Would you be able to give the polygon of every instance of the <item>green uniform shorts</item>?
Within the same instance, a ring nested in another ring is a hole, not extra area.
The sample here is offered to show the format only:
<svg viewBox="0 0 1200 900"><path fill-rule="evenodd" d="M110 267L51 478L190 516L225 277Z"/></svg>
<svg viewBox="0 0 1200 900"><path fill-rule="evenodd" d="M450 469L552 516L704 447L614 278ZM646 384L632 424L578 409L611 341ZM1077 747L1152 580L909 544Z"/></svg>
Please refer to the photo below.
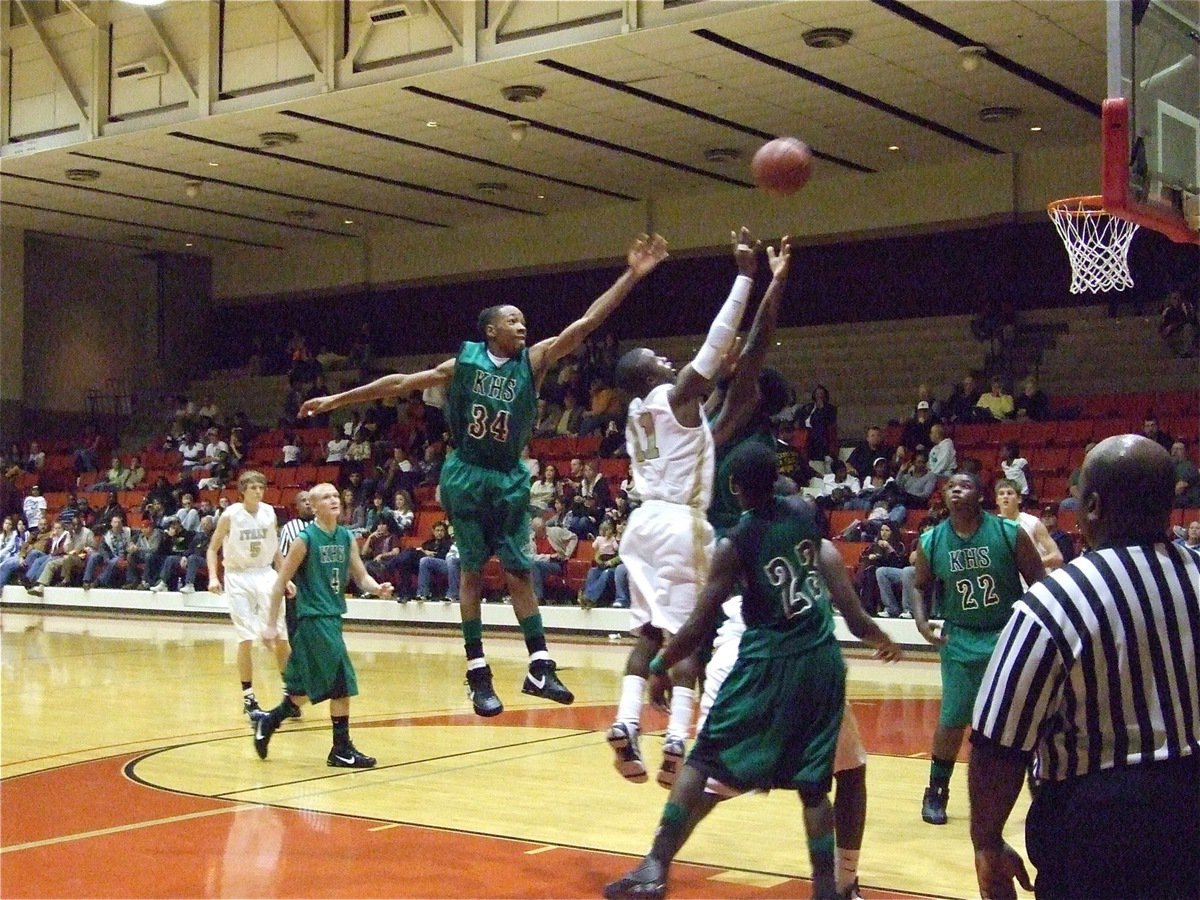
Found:
<svg viewBox="0 0 1200 900"><path fill-rule="evenodd" d="M462 571L480 572L488 558L496 554L507 571L527 572L532 564L527 549L530 539L530 477L528 469L521 465L508 472L501 472L462 461L452 452L444 464L440 480L440 499L452 523Z"/></svg>
<svg viewBox="0 0 1200 900"><path fill-rule="evenodd" d="M768 658L739 658L720 690L687 762L706 776L737 790L782 788L795 790L809 785L827 793L831 785L833 760L844 711L846 670L839 646L832 640L804 653Z"/></svg>
<svg viewBox="0 0 1200 900"><path fill-rule="evenodd" d="M357 695L358 691L355 671L349 657L342 633L342 619L338 616L299 617L290 638L291 652L283 677L289 693L304 694L312 703Z"/></svg>
<svg viewBox="0 0 1200 900"><path fill-rule="evenodd" d="M953 625L947 622L943 627L947 642L940 650L942 692L939 725L946 728L970 726L975 701L992 654L1001 631L980 631Z"/></svg>

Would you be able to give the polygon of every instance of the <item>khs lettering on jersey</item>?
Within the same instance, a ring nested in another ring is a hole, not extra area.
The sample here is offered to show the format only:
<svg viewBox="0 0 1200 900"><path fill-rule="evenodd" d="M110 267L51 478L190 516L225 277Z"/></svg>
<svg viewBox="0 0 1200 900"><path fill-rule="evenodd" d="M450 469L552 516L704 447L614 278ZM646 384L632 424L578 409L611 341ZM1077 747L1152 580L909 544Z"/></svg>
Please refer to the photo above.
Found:
<svg viewBox="0 0 1200 900"><path fill-rule="evenodd" d="M950 572L957 573L990 568L990 559L989 548L985 546L953 550L949 552Z"/></svg>
<svg viewBox="0 0 1200 900"><path fill-rule="evenodd" d="M319 557L321 563L344 563L347 558L346 548L338 544L330 544L319 547L320 552Z"/></svg>
<svg viewBox="0 0 1200 900"><path fill-rule="evenodd" d="M517 386L516 379L499 376L477 370L472 388L472 393L485 397L501 400L505 402L511 402L515 399Z"/></svg>

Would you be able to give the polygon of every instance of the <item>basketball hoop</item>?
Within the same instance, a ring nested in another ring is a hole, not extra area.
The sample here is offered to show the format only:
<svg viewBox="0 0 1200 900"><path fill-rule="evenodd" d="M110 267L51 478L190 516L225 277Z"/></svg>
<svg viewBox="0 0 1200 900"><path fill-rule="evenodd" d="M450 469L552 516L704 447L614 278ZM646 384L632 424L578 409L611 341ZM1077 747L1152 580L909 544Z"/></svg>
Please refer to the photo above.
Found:
<svg viewBox="0 0 1200 900"><path fill-rule="evenodd" d="M1104 208L1102 196L1065 198L1048 204L1047 211L1067 249L1072 271L1071 294L1087 292L1097 293L1130 288L1133 282L1128 263L1128 253L1131 241L1139 226L1133 222L1111 214Z"/></svg>

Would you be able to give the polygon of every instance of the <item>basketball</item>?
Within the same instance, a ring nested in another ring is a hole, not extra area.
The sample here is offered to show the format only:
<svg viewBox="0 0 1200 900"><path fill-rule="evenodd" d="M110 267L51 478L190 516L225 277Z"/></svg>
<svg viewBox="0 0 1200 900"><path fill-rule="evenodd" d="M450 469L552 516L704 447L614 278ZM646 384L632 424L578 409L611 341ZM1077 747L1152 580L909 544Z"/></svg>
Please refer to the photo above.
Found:
<svg viewBox="0 0 1200 900"><path fill-rule="evenodd" d="M769 193L780 196L790 195L804 187L810 177L812 153L807 144L794 137L780 137L764 144L755 154L751 162L751 174L757 186Z"/></svg>

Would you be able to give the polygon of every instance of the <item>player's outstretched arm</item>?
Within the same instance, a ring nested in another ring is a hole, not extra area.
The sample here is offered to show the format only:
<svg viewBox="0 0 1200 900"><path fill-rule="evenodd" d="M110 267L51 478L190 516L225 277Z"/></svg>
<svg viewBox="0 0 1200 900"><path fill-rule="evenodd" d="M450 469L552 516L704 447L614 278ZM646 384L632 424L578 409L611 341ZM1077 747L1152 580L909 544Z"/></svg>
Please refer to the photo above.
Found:
<svg viewBox="0 0 1200 900"><path fill-rule="evenodd" d="M364 564L356 541L351 540L350 545L349 573L357 585L368 594L386 599L392 596L394 586L389 582L379 583L368 573Z"/></svg>
<svg viewBox="0 0 1200 900"><path fill-rule="evenodd" d="M703 345L693 360L682 368L668 398L679 422L686 426L698 425L698 412L692 409L695 403L707 396L726 356L733 345L753 287L753 280L757 267L757 242L753 240L749 229L744 226L732 235L738 272L730 292L713 321Z"/></svg>
<svg viewBox="0 0 1200 900"><path fill-rule="evenodd" d="M434 368L411 374L394 374L381 377L369 383L333 395L311 398L303 403L298 414L298 418L327 413L342 407L387 398L407 395L413 391L450 383L455 367L455 359L449 359Z"/></svg>
<svg viewBox="0 0 1200 900"><path fill-rule="evenodd" d="M758 380L776 327L779 303L785 291L791 260L790 236L783 236L778 253L768 244L766 252L773 278L761 302L739 356L720 411L712 428L715 445L722 446L743 428L758 406L759 392Z"/></svg>
<svg viewBox="0 0 1200 900"><path fill-rule="evenodd" d="M222 592L222 585L218 575L218 553L230 531L230 521L228 516L220 516L206 552L206 564L209 575L208 592L218 594Z"/></svg>
<svg viewBox="0 0 1200 900"><path fill-rule="evenodd" d="M816 566L829 588L834 606L842 615L851 633L876 651L876 657L886 662L895 662L902 658L904 651L863 611L860 599L850 580L840 554L834 545L828 540L822 540Z"/></svg>
<svg viewBox="0 0 1200 900"><path fill-rule="evenodd" d="M571 353L615 311L640 280L647 276L668 256L666 240L657 234L651 235L641 234L635 240L627 253L627 268L617 279L611 287L599 296L582 316L557 335L539 342L530 348L530 364L539 380L554 362Z"/></svg>

